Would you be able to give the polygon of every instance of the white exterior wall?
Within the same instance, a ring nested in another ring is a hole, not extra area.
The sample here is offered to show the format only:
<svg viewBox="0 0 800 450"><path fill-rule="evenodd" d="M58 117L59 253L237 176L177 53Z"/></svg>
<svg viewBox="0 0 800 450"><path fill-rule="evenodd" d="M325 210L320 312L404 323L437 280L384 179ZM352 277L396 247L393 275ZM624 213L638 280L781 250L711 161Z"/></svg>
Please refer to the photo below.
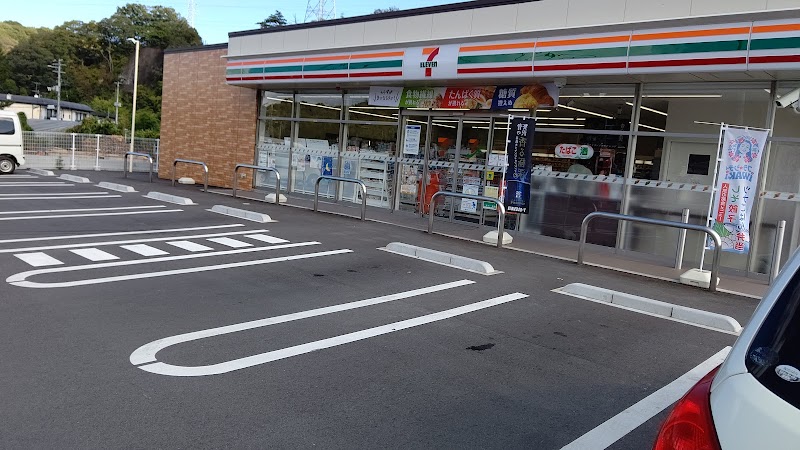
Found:
<svg viewBox="0 0 800 450"><path fill-rule="evenodd" d="M236 37L229 38L228 55L232 57L326 50L383 44L398 44L436 40L467 38L524 32L617 24L655 20L664 20L794 9L800 9L800 0L541 0L533 2L375 21Z"/></svg>

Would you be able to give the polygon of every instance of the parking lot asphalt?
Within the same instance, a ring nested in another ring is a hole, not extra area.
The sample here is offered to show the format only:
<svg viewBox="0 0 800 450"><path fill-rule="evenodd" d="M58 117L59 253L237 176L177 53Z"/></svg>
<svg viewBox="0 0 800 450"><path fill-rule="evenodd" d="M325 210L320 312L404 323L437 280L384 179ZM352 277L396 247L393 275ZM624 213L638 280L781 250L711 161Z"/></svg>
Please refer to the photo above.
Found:
<svg viewBox="0 0 800 450"><path fill-rule="evenodd" d="M757 304L740 298L457 240L383 224L205 193L192 186L172 187L162 180L149 184L139 173L126 180L114 172L84 172L93 184L73 184L54 177L0 178L0 271L5 284L0 291L0 389L4 407L0 409L0 447L7 448L299 448L562 448L667 385L733 342L736 336L555 293L551 290L577 282L677 303L689 299L693 307L729 314L744 324ZM382 251L389 242L401 242L486 261L503 273L489 276ZM609 448L649 448L665 412L644 418ZM218 204L269 214L275 222L258 223L206 211ZM183 206L142 197L150 190L192 198L196 205ZM94 186L100 180L135 186L137 193L119 193Z"/></svg>

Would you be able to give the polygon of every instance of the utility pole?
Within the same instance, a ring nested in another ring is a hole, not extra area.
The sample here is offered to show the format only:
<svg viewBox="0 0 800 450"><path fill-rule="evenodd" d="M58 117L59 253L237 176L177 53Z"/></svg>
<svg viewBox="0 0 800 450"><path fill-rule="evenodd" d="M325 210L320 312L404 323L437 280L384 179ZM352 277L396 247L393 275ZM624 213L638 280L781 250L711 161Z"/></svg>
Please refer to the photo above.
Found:
<svg viewBox="0 0 800 450"><path fill-rule="evenodd" d="M61 111L61 96L62 76L63 72L62 67L62 59L58 59L58 61L51 64L48 67L54 70L58 77L57 86L57 120L62 120Z"/></svg>
<svg viewBox="0 0 800 450"><path fill-rule="evenodd" d="M35 97L38 98L40 93L38 88L41 83L39 82L34 82L35 85L34 94Z"/></svg>
<svg viewBox="0 0 800 450"><path fill-rule="evenodd" d="M118 120L119 106L120 108L121 104L119 101L119 89L121 82L122 81L117 81L116 83L115 81L116 87L116 100L114 104L115 110L115 124L118 124Z"/></svg>

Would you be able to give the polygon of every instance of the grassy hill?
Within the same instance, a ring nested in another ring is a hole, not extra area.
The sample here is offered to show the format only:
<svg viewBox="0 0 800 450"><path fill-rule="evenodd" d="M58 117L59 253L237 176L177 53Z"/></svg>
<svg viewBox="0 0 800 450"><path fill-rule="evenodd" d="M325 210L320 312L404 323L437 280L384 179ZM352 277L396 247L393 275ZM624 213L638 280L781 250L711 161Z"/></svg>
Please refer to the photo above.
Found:
<svg viewBox="0 0 800 450"><path fill-rule="evenodd" d="M24 26L17 22L11 21L0 22L0 52L5 53L9 51L21 41L26 39L33 34L37 32L37 28L28 27Z"/></svg>

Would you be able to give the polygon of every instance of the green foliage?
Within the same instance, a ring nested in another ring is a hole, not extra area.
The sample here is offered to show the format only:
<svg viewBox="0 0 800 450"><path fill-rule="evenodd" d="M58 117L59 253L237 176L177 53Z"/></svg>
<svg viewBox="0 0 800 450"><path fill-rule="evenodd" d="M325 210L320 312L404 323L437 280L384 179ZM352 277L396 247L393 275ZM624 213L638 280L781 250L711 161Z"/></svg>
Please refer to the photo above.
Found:
<svg viewBox="0 0 800 450"><path fill-rule="evenodd" d="M18 115L20 122L23 131L33 131L33 130L28 123L26 114L23 112L18 112Z"/></svg>
<svg viewBox="0 0 800 450"><path fill-rule="evenodd" d="M91 116L85 119L81 124L66 131L73 133L93 134L112 135L120 135L124 133L121 128L115 124L113 120L101 119Z"/></svg>
<svg viewBox="0 0 800 450"><path fill-rule="evenodd" d="M0 44L4 49L7 41L10 51L5 55L0 50L0 92L25 95L32 95L37 85L42 95L55 99L57 93L46 88L56 85L56 74L47 66L59 59L63 60L62 100L88 104L102 116L109 114L113 117L116 83L123 75L131 79L135 46L127 38L136 38L141 44L137 108L144 111L141 125L137 114L137 136L141 133L158 134L160 125L163 55L163 49L202 45L202 40L195 29L171 7L128 4L118 8L111 16L98 22L68 21L52 29L29 29L13 22L0 22ZM124 81L120 95L120 127L110 127L104 119L85 125L85 132L100 134L122 134L123 128L129 128L132 105L132 79Z"/></svg>
<svg viewBox="0 0 800 450"><path fill-rule="evenodd" d="M284 26L288 23L286 19L282 13L278 9L276 11L260 22L257 23L260 27L262 29Z"/></svg>
<svg viewBox="0 0 800 450"><path fill-rule="evenodd" d="M20 42L25 40L37 32L37 28L26 27L17 22L11 21L0 22L0 53L8 52Z"/></svg>
<svg viewBox="0 0 800 450"><path fill-rule="evenodd" d="M383 8L379 8L374 10L373 14L379 14L388 12L399 11L399 8L394 6L390 6L392 7Z"/></svg>

